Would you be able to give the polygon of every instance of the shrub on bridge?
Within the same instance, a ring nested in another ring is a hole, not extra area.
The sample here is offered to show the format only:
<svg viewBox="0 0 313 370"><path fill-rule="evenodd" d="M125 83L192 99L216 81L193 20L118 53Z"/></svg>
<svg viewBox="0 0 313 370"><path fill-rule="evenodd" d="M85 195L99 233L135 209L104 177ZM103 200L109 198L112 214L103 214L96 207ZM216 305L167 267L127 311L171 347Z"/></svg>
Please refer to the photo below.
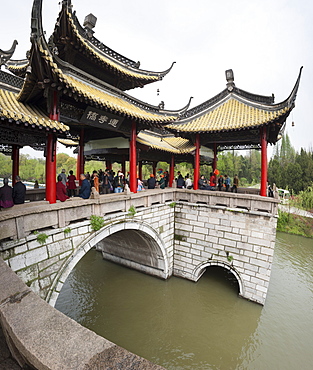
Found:
<svg viewBox="0 0 313 370"><path fill-rule="evenodd" d="M92 230L97 231L101 229L104 225L104 221L103 217L94 215L92 215L90 219L91 226Z"/></svg>

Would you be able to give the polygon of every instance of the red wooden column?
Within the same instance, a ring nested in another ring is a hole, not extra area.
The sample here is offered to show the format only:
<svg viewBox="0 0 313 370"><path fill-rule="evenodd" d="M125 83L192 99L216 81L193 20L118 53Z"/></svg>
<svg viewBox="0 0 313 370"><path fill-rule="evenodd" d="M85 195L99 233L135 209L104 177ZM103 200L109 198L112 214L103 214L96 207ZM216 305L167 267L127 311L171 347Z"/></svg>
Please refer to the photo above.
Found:
<svg viewBox="0 0 313 370"><path fill-rule="evenodd" d="M267 196L267 133L266 126L264 126L260 129L261 139L261 178L260 195L263 196Z"/></svg>
<svg viewBox="0 0 313 370"><path fill-rule="evenodd" d="M195 143L195 147L196 147L195 151L194 170L194 175L193 188L194 190L198 190L198 181L200 177L200 145L201 147L200 141L200 137L199 133L196 134Z"/></svg>
<svg viewBox="0 0 313 370"><path fill-rule="evenodd" d="M51 203L56 203L56 143L57 141L55 136L52 132L47 135L46 154L46 199ZM52 120L59 121L58 96L57 91L52 91L51 100L50 113L49 118Z"/></svg>
<svg viewBox="0 0 313 370"><path fill-rule="evenodd" d="M138 177L141 181L142 179L142 161L139 161L138 166Z"/></svg>
<svg viewBox="0 0 313 370"><path fill-rule="evenodd" d="M156 177L156 172L157 162L153 162L152 165L152 169L154 177Z"/></svg>
<svg viewBox="0 0 313 370"><path fill-rule="evenodd" d="M12 148L12 185L13 185L13 187L16 182L16 176L20 175L19 174L19 148L17 145L13 145Z"/></svg>
<svg viewBox="0 0 313 370"><path fill-rule="evenodd" d="M112 170L112 162L110 160L106 160L106 169L111 170Z"/></svg>
<svg viewBox="0 0 313 370"><path fill-rule="evenodd" d="M217 166L217 146L215 142L214 145L214 156L212 166L213 173L216 170Z"/></svg>
<svg viewBox="0 0 313 370"><path fill-rule="evenodd" d="M130 174L130 191L134 193L137 193L137 160L136 139L137 135L136 130L136 121L132 121L131 133L130 144L129 166Z"/></svg>
<svg viewBox="0 0 313 370"><path fill-rule="evenodd" d="M80 135L78 153L77 160L76 177L79 181L80 186L81 185L80 174L84 174L84 129L82 128L80 132Z"/></svg>
<svg viewBox="0 0 313 370"><path fill-rule="evenodd" d="M47 136L46 153L46 167L45 165L46 171L46 200L50 203L56 203L56 140L55 136L51 133L50 132Z"/></svg>
<svg viewBox="0 0 313 370"><path fill-rule="evenodd" d="M172 186L174 179L174 173L175 163L175 159L174 154L172 154L171 159L170 165L169 178L169 182L168 186L171 187L172 187Z"/></svg>

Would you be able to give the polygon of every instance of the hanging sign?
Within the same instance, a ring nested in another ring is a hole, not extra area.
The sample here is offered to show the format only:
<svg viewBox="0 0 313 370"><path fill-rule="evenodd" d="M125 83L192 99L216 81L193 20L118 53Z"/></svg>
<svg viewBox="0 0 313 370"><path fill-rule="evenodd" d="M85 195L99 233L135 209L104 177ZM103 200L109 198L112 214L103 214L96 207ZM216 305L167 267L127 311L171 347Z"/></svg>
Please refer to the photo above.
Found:
<svg viewBox="0 0 313 370"><path fill-rule="evenodd" d="M97 127L105 129L114 130L112 131L118 130L122 123L124 119L125 118L121 117L102 111L93 107L87 107L81 119L80 118L80 122Z"/></svg>

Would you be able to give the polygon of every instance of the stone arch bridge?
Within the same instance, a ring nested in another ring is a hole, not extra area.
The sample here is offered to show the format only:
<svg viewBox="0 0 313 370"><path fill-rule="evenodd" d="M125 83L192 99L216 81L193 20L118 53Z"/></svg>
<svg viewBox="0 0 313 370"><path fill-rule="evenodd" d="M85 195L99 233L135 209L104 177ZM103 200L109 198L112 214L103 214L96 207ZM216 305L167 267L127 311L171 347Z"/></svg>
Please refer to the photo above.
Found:
<svg viewBox="0 0 313 370"><path fill-rule="evenodd" d="M237 279L241 296L257 303L264 304L269 284L276 234L277 212L277 200L256 195L174 189L152 190L134 194L114 194L101 196L97 199L84 200L75 198L64 203L49 204L45 202L37 202L16 206L0 214L0 256L7 264L32 290L53 306L67 277L79 260L93 247L103 253L104 258L167 280L171 275L197 281L209 266L216 265L228 269ZM90 218L93 214L104 218L104 226L98 231L92 230ZM39 243L38 235L45 235Z"/></svg>

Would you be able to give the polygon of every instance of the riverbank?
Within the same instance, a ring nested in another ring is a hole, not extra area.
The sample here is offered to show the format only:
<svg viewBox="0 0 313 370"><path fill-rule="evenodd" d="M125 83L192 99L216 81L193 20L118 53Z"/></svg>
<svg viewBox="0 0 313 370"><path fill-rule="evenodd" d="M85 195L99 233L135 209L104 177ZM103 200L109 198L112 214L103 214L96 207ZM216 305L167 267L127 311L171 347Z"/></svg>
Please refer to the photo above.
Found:
<svg viewBox="0 0 313 370"><path fill-rule="evenodd" d="M277 226L277 231L285 232L291 234L312 238L313 238L313 216L308 215L304 216L303 214L287 212L283 209L279 209L279 216Z"/></svg>

